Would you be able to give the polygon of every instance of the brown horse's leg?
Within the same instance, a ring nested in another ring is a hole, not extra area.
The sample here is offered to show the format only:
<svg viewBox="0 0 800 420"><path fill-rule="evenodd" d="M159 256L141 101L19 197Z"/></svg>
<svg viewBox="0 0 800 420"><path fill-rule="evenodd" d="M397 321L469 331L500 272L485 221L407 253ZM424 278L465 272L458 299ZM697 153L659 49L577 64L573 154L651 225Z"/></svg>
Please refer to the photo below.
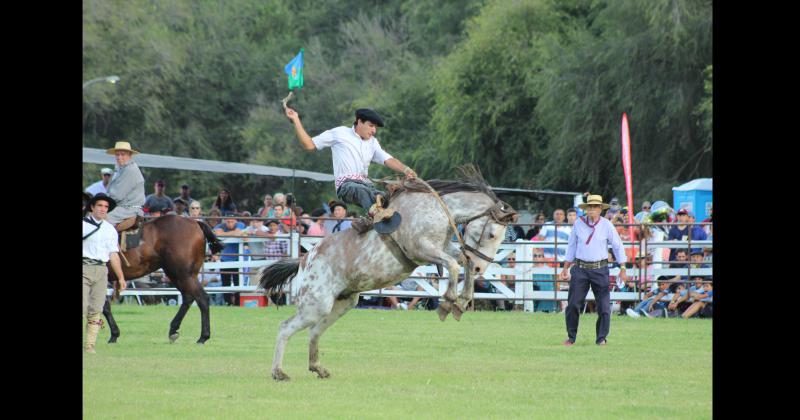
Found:
<svg viewBox="0 0 800 420"><path fill-rule="evenodd" d="M184 292L181 292L183 302L178 311L173 319L170 324L169 337L171 343L174 343L179 337L178 331L184 317L194 300L193 296Z"/></svg>
<svg viewBox="0 0 800 420"><path fill-rule="evenodd" d="M201 335L197 342L199 344L204 344L210 337L210 327L209 304L209 297L205 290L198 288L198 292L195 297L196 300L201 313Z"/></svg>
<svg viewBox="0 0 800 420"><path fill-rule="evenodd" d="M347 298L335 301L332 312L315 325L310 328L309 335L309 370L317 373L319 378L324 379L330 376L328 370L321 366L319 362L319 341L322 334L337 320L356 305L359 297L359 293L355 293Z"/></svg>
<svg viewBox="0 0 800 420"><path fill-rule="evenodd" d="M107 321L111 332L111 336L108 343L115 343L120 334L120 331L115 321L111 312L110 303L108 299L106 299L102 312Z"/></svg>

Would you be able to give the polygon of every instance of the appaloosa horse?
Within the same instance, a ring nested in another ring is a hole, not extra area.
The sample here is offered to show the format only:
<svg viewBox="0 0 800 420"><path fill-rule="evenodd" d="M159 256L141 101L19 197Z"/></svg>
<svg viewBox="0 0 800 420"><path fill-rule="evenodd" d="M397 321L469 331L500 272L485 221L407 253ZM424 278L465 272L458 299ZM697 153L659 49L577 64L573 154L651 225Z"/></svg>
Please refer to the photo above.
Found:
<svg viewBox="0 0 800 420"><path fill-rule="evenodd" d="M300 282L296 314L280 324L272 368L272 377L276 380L288 380L289 376L281 370L284 351L290 337L298 331L310 327L309 370L317 373L320 378L328 378L329 372L320 365L318 343L323 332L357 303L360 292L390 286L408 277L417 266L432 263L441 264L447 267L450 281L439 311L440 319L444 320L449 312L458 320L472 298L474 288L469 275L484 272L504 237L507 223L516 220L517 214L509 205L498 200L476 169L472 173L464 172L467 179L460 181L430 181L429 183L440 195L455 222L465 224L464 252L451 243L454 233L443 206L432 193L414 191L407 189L392 197L389 207L402 214L403 221L397 230L385 236L371 230L362 235L350 229L326 237L301 259L283 259L259 270L260 286L269 292L278 291L291 281ZM465 264L466 280L460 296L456 296L460 263Z"/></svg>
<svg viewBox="0 0 800 420"><path fill-rule="evenodd" d="M142 277L161 268L182 295L183 302L170 325L169 340L173 343L179 336L178 330L185 315L195 299L201 312L201 335L197 342L201 344L210 338L210 329L208 296L198 281L198 274L203 265L206 254L206 240L213 254L221 252L224 246L209 227L205 223L175 215L167 215L143 223L140 229L142 233L139 246L129 249L122 254L126 257L121 262L123 274L127 280ZM119 329L111 313L110 303L106 301L103 311L111 330L111 337L108 343L114 343L119 335ZM109 268L109 281L116 281L116 275ZM125 263L126 258L130 266Z"/></svg>

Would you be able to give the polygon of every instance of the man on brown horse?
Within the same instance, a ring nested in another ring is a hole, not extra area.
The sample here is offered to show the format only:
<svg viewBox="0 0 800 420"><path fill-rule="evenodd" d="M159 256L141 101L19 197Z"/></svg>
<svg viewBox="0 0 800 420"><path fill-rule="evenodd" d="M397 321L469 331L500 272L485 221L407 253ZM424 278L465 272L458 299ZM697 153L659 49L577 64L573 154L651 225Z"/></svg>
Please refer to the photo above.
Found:
<svg viewBox="0 0 800 420"><path fill-rule="evenodd" d="M140 153L131 148L130 142L118 141L113 148L108 149L107 154L116 155L116 170L108 186L108 195L118 203L114 211L108 213L107 220L120 232L132 227L136 222L138 216L143 216L142 206L145 200L144 178L136 162L132 161L132 155Z"/></svg>
<svg viewBox="0 0 800 420"><path fill-rule="evenodd" d="M380 233L389 233L395 230L400 221L399 214L395 215L394 211L386 208L386 194L376 189L368 177L369 162L376 162L405 175L407 179L416 177L416 173L409 167L383 150L375 136L378 127L383 127L383 120L373 109L356 109L354 125L350 127L342 126L328 130L312 138L307 133L303 127L297 111L285 106L285 114L294 125L296 134L303 148L310 151L331 147L337 197L346 203L358 205L367 211L371 219L361 219L352 225L361 234L369 229L370 224L383 222Z"/></svg>

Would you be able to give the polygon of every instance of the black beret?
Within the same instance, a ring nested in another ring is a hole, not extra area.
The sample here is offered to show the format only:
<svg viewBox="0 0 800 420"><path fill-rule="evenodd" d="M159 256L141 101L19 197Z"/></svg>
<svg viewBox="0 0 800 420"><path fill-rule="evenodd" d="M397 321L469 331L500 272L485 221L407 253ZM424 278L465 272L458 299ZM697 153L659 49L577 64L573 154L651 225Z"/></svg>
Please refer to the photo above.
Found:
<svg viewBox="0 0 800 420"><path fill-rule="evenodd" d="M384 126L383 120L381 118L378 113L371 109L365 108L357 109L355 113L356 118L363 120L370 121L376 124L377 126L382 127Z"/></svg>
<svg viewBox="0 0 800 420"><path fill-rule="evenodd" d="M109 207L108 212L112 212L117 205L116 201L109 196L104 193L100 192L89 199L88 205L93 207L96 202L101 200L106 201Z"/></svg>

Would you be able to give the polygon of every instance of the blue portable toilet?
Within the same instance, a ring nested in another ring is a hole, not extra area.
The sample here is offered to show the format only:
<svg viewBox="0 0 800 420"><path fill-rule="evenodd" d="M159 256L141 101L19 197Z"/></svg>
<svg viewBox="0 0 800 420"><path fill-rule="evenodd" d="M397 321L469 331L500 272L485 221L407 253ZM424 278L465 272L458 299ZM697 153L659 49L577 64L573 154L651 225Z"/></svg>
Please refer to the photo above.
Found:
<svg viewBox="0 0 800 420"><path fill-rule="evenodd" d="M691 181L677 187L673 187L673 208L677 211L684 208L694 213L696 222L700 222L708 217L712 207L712 178L699 178Z"/></svg>

